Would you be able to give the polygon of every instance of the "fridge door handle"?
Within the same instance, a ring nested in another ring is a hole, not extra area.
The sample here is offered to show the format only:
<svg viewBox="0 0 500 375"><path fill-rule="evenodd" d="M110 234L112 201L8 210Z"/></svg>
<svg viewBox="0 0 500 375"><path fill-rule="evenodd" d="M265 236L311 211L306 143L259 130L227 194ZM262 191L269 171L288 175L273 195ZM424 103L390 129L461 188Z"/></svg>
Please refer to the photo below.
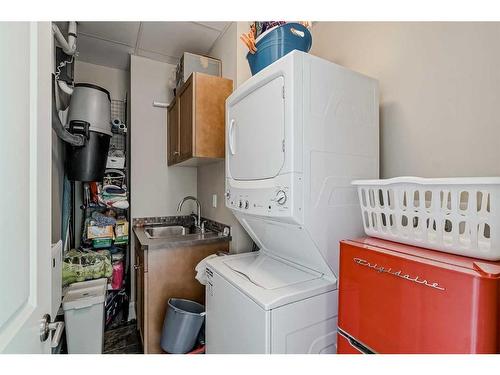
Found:
<svg viewBox="0 0 500 375"><path fill-rule="evenodd" d="M338 328L338 333L345 338L352 347L363 354L376 354L376 352L375 352L363 344L358 341L342 330Z"/></svg>

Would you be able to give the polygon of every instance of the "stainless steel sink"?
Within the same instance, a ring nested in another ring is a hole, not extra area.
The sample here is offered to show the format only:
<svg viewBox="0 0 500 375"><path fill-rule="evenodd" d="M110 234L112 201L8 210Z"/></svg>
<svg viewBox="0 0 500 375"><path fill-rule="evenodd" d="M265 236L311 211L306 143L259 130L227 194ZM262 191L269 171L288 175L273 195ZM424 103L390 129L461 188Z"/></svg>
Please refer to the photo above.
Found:
<svg viewBox="0 0 500 375"><path fill-rule="evenodd" d="M145 228L145 233L148 238L153 239L173 237L182 236L186 235L188 232L188 228L181 226L154 226Z"/></svg>
<svg viewBox="0 0 500 375"><path fill-rule="evenodd" d="M150 239L159 239L179 237L196 237L201 234L206 235L211 235L216 234L209 230L205 230L204 232L199 228L193 226L188 228L183 226L175 225L157 225L155 226L149 226L144 229L146 236Z"/></svg>

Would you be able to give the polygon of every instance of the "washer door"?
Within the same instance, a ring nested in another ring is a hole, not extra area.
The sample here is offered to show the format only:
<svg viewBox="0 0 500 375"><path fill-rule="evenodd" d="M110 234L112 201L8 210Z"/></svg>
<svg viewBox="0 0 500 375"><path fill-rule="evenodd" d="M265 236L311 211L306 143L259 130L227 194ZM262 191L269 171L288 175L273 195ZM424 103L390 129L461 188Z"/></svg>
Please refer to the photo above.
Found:
<svg viewBox="0 0 500 375"><path fill-rule="evenodd" d="M285 134L284 97L284 76L280 76L259 87L228 108L228 113L226 127L226 134L229 169L232 177L237 180L257 180L273 178L278 175L284 163L284 140Z"/></svg>

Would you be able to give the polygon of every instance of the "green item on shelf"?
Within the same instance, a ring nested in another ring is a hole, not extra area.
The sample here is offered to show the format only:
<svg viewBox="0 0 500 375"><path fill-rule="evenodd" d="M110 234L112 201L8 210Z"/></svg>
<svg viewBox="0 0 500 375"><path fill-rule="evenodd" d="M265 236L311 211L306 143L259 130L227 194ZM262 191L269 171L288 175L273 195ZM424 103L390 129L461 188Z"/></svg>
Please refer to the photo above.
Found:
<svg viewBox="0 0 500 375"><path fill-rule="evenodd" d="M114 244L119 245L123 244L127 244L128 242L128 235L123 235L125 236L120 236L115 238Z"/></svg>
<svg viewBox="0 0 500 375"><path fill-rule="evenodd" d="M98 253L90 250L80 250L72 249L66 253L62 266L62 280L63 286L73 283L105 277L107 278L111 277L112 273L111 255L109 251L102 251Z"/></svg>
<svg viewBox="0 0 500 375"><path fill-rule="evenodd" d="M92 245L94 249L98 249L107 248L111 246L113 242L113 239L111 238L96 238L92 239Z"/></svg>

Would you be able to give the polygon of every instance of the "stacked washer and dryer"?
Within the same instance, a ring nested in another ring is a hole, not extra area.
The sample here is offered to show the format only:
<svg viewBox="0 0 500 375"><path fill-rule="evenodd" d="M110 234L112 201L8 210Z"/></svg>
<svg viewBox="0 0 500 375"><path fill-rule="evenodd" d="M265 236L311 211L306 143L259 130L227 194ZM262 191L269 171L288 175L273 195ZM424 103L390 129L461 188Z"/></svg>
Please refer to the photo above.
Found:
<svg viewBox="0 0 500 375"><path fill-rule="evenodd" d="M378 178L379 168L378 84L375 80L330 62L299 51L293 51L255 75L237 89L226 101L226 203L260 249L259 251L214 258L207 261L206 316L206 353L336 353L339 250L339 240L361 236L363 231L356 188L350 185L352 180Z"/></svg>

